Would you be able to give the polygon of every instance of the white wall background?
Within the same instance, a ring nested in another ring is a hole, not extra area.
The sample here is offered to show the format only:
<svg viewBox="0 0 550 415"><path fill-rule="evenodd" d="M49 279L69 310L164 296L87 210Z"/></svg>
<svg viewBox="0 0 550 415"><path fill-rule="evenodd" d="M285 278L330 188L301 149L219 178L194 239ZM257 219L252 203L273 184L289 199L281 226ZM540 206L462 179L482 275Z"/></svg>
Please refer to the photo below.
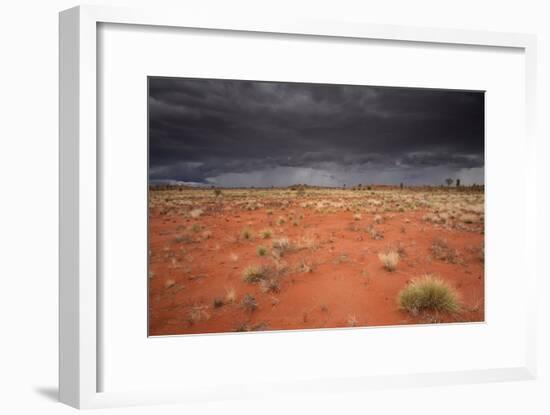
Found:
<svg viewBox="0 0 550 415"><path fill-rule="evenodd" d="M57 386L57 288L58 104L58 11L77 4L70 0L26 1L2 2L0 49L0 176L2 193L0 197L0 316L2 339L0 343L0 412L8 414L29 413L69 413L74 411L56 402ZM550 352L550 304L546 302L544 292L550 290L543 254L548 245L550 200L547 189L550 169L548 165L550 125L546 117L550 112L550 13L547 0L414 0L361 0L356 2L343 0L327 2L319 0L225 1L205 0L194 2L183 0L130 1L116 0L88 1L99 4L168 7L185 11L185 7L199 8L205 13L245 13L252 18L266 13L286 19L296 16L410 25L538 33L539 39L539 133L543 138L538 152L539 218L540 227L538 260L541 297L539 327L539 380L526 382L375 391L367 391L362 394L333 395L322 398L298 398L272 402L252 401L193 405L191 409L178 406L148 407L98 411L98 413L162 414L187 412L200 414L231 413L309 413L322 414L345 413L471 414L482 413L517 414L550 414ZM514 218L510 218L510 226L514 226Z"/></svg>

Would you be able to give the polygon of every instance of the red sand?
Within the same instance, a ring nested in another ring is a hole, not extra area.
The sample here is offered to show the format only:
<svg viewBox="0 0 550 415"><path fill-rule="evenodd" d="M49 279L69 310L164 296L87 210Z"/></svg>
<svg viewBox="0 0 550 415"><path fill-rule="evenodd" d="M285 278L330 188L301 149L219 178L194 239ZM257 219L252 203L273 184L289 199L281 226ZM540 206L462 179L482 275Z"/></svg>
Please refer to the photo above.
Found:
<svg viewBox="0 0 550 415"><path fill-rule="evenodd" d="M362 214L361 220L354 222L352 212L320 213L295 206L292 210L296 216L305 215L297 227L288 221L282 226L276 226L276 218L288 215L289 211L276 209L269 216L265 210L205 214L195 220L184 216L163 216L152 210L150 218L150 256L149 323L150 335L168 335L262 329L272 330L391 325L438 322L478 322L484 320L484 264L477 253L483 246L484 233L459 230L422 222L422 211L386 214L384 222L375 226L385 234L383 240L372 240L364 230L373 220L374 215ZM460 296L463 310L458 315L422 316L413 317L398 308L397 294L409 281L425 273L434 273L455 288ZM303 236L313 237L318 245L318 249L302 249L284 254L282 261L293 271L303 259L314 268L312 272L303 273L292 271L283 277L280 293L263 293L258 284L247 284L241 278L246 266L271 262L270 256L260 257L255 250L259 244L271 248L272 239L285 236L292 241L300 241ZM459 252L460 263L453 264L432 258L430 249L434 238L443 238ZM399 244L406 250L394 272L385 271L377 255L389 247ZM251 312L244 309L240 301L247 292L256 298L258 308ZM227 289L235 289L236 301L214 307L214 298L225 298ZM254 232L254 239L250 241L236 238L246 226ZM259 231L266 228L273 229L273 238L265 240L260 238ZM175 237L184 233L194 239L176 242ZM193 224L199 224L202 229L196 232L188 231ZM238 255L238 260L230 259L231 254ZM210 231L211 235L203 235L204 230Z"/></svg>

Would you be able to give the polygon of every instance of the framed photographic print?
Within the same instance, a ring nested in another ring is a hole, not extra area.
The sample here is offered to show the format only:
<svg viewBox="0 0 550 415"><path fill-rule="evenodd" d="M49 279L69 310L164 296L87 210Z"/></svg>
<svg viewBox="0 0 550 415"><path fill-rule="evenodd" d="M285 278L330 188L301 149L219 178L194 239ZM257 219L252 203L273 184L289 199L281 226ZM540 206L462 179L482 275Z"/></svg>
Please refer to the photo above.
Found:
<svg viewBox="0 0 550 415"><path fill-rule="evenodd" d="M150 77L148 82L149 156L149 335L161 335L393 325L421 323L484 322L484 91L474 91L216 79Z"/></svg>
<svg viewBox="0 0 550 415"><path fill-rule="evenodd" d="M60 150L60 395L63 402L79 407L198 401L296 393L321 393L385 386L463 383L532 378L535 374L535 268L529 256L534 249L534 153L533 116L535 38L525 35L309 21L300 23L209 18L86 6L60 13ZM523 189L522 197L510 197L510 189ZM512 170L507 162L512 156L518 163Z"/></svg>

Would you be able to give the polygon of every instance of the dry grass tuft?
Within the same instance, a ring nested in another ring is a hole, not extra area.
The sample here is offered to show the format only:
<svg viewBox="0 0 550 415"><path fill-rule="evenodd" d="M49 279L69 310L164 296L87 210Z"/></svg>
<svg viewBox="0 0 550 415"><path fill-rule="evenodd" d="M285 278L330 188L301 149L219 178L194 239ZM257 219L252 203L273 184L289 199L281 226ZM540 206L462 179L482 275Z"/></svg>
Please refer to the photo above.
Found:
<svg viewBox="0 0 550 415"><path fill-rule="evenodd" d="M290 251L293 249L293 245L291 243L288 238L280 238L272 242L272 248L281 256L286 252Z"/></svg>
<svg viewBox="0 0 550 415"><path fill-rule="evenodd" d="M391 250L385 253L379 253L378 256L383 265L385 269L391 272L395 271L397 267L397 265L399 261L399 254L397 251Z"/></svg>
<svg viewBox="0 0 550 415"><path fill-rule="evenodd" d="M191 324L195 324L199 322L204 320L208 320L210 317L209 313L205 310L207 310L207 306L200 305L196 305L191 307L187 314L187 321Z"/></svg>
<svg viewBox="0 0 550 415"><path fill-rule="evenodd" d="M437 238L433 240L431 248L431 252L434 258L450 263L454 264L459 262L459 258L457 250L449 246L445 240L440 238Z"/></svg>
<svg viewBox="0 0 550 415"><path fill-rule="evenodd" d="M260 232L260 236L264 239L268 239L272 237L272 233L271 229L264 229Z"/></svg>
<svg viewBox="0 0 550 415"><path fill-rule="evenodd" d="M247 324L249 323L243 322L237 325L235 329L235 332L245 332L258 331L262 331L267 330L269 326L266 322L261 322L257 324L253 325L251 325Z"/></svg>
<svg viewBox="0 0 550 415"><path fill-rule="evenodd" d="M401 309L406 311L413 315L417 315L421 312L425 311L430 312L457 313L460 308L457 294L453 288L440 279L430 275L425 275L419 279L414 280L398 293L398 302Z"/></svg>
<svg viewBox="0 0 550 415"><path fill-rule="evenodd" d="M256 251L259 256L264 256L268 253L268 249L264 246L261 245L257 246Z"/></svg>
<svg viewBox="0 0 550 415"><path fill-rule="evenodd" d="M241 230L240 237L241 239L246 240L252 240L253 238L253 232L248 228L243 228L245 229Z"/></svg>
<svg viewBox="0 0 550 415"><path fill-rule="evenodd" d="M231 304L235 303L236 299L236 292L234 288L226 288L225 299L225 303L227 304Z"/></svg>
<svg viewBox="0 0 550 415"><path fill-rule="evenodd" d="M297 267L297 272L305 273L309 273L313 272L314 268L314 266L305 259L301 259Z"/></svg>
<svg viewBox="0 0 550 415"><path fill-rule="evenodd" d="M358 325L358 321L355 315L354 314L350 314L347 319L347 322L348 326L352 327L356 327Z"/></svg>
<svg viewBox="0 0 550 415"><path fill-rule="evenodd" d="M280 292L280 281L278 277L270 277L270 278L262 280L260 283L260 288L262 292L267 293L276 293Z"/></svg>
<svg viewBox="0 0 550 415"><path fill-rule="evenodd" d="M366 228L366 230L367 234L374 240L380 240L384 238L383 233L375 228L374 226L370 225Z"/></svg>
<svg viewBox="0 0 550 415"><path fill-rule="evenodd" d="M269 276L269 268L263 264L259 266L249 266L243 271L242 278L244 282L251 283L257 283L265 279Z"/></svg>
<svg viewBox="0 0 550 415"><path fill-rule="evenodd" d="M242 302L241 303L243 307L246 311L252 312L258 308L258 305L255 297L247 292L243 298Z"/></svg>
<svg viewBox="0 0 550 415"><path fill-rule="evenodd" d="M191 218L196 218L200 217L203 213L203 211L204 210L196 208L198 209L194 209L189 212L189 216L193 217Z"/></svg>

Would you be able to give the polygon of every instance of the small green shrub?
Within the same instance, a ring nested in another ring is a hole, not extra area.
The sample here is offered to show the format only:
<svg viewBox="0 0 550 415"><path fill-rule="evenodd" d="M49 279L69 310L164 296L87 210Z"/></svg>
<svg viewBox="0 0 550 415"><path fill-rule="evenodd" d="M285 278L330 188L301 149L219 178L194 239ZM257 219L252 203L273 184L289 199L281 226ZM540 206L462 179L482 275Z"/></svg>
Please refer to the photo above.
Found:
<svg viewBox="0 0 550 415"><path fill-rule="evenodd" d="M413 280L409 285L402 289L398 295L398 301L400 308L414 315L424 311L451 313L459 311L459 304L457 295L454 289L448 285L442 280L431 275L425 275L419 279Z"/></svg>
<svg viewBox="0 0 550 415"><path fill-rule="evenodd" d="M272 231L269 229L265 229L260 232L260 236L264 239L268 239L271 238L272 234Z"/></svg>
<svg viewBox="0 0 550 415"><path fill-rule="evenodd" d="M241 239L248 240L249 240L253 239L253 235L252 231L248 228L244 228L241 232L240 235Z"/></svg>

